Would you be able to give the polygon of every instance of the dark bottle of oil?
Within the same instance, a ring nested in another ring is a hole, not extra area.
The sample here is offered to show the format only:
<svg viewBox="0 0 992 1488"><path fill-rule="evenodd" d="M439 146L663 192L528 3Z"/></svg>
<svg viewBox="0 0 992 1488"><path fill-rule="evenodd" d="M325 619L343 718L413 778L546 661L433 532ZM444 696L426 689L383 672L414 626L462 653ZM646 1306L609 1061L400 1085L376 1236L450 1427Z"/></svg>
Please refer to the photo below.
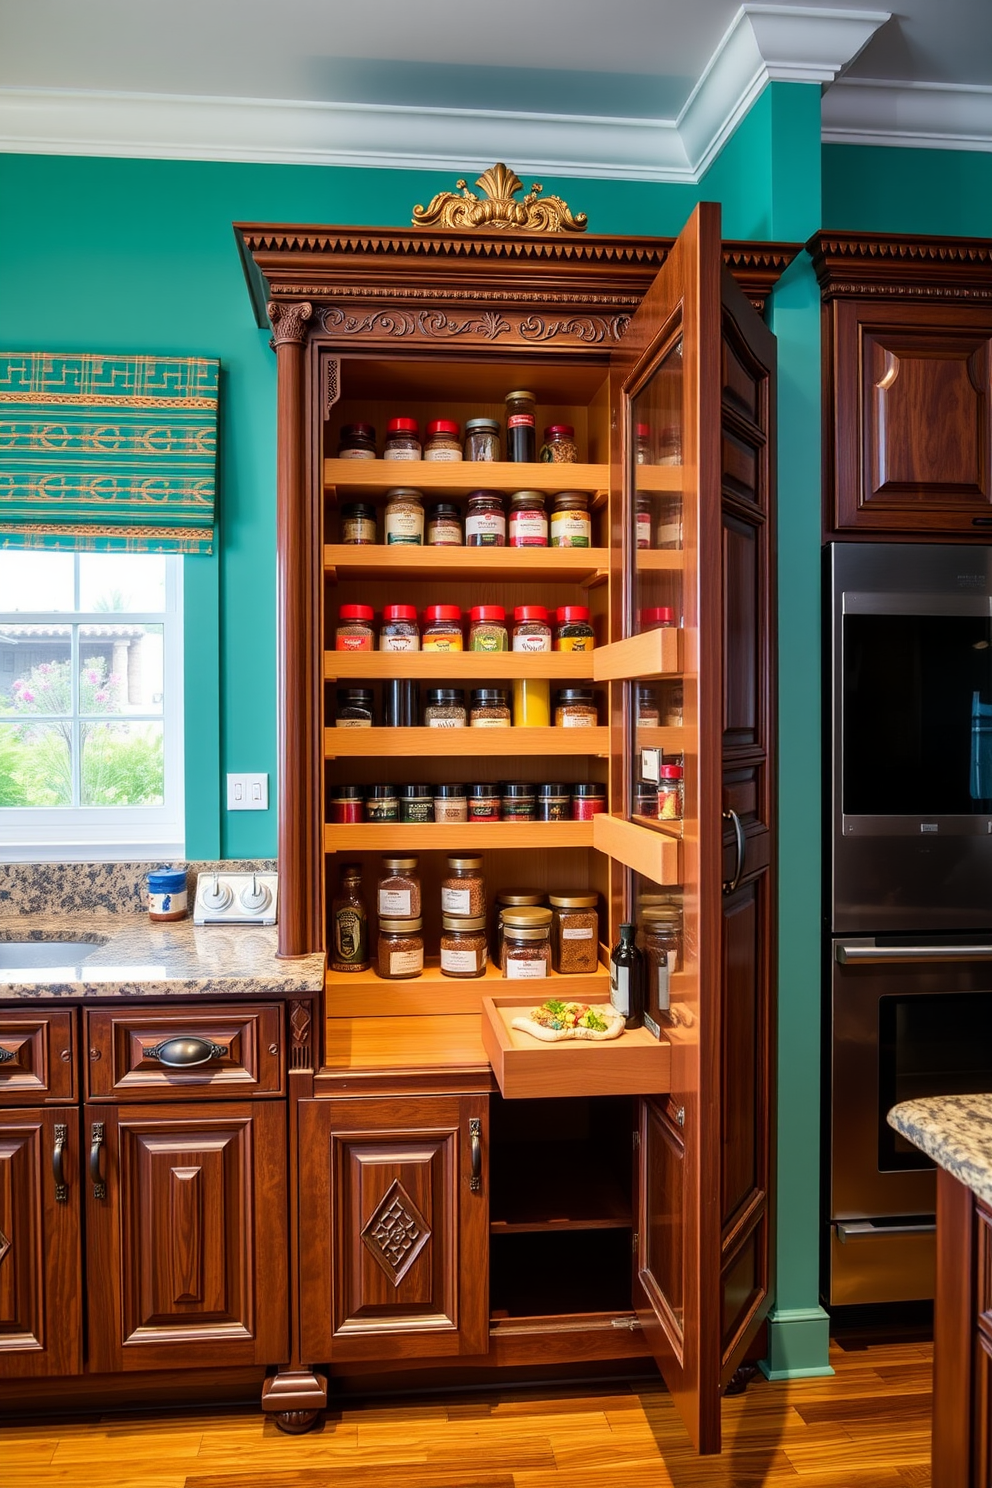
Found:
<svg viewBox="0 0 992 1488"><path fill-rule="evenodd" d="M506 394L506 442L507 460L513 462L533 462L537 459L536 446L536 401L533 392L520 390Z"/></svg>
<svg viewBox="0 0 992 1488"><path fill-rule="evenodd" d="M362 891L362 870L360 864L342 864L341 869L341 881L338 892L332 901L331 918L331 941L329 964L332 970L340 972L359 972L369 968L368 910Z"/></svg>
<svg viewBox="0 0 992 1488"><path fill-rule="evenodd" d="M610 972L611 1004L616 1012L623 1015L625 1029L634 1029L643 1026L645 999L644 956L634 942L635 928L632 924L626 923L620 925L620 940L611 953Z"/></svg>

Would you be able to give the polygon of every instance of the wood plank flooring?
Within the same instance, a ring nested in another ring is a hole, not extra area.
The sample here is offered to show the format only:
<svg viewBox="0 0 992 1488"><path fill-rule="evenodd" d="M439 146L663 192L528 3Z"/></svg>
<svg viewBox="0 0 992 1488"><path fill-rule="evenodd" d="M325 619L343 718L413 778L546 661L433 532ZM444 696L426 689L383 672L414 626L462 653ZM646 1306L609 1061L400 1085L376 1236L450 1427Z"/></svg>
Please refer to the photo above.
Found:
<svg viewBox="0 0 992 1488"><path fill-rule="evenodd" d="M696 1458L661 1382L510 1391L341 1408L310 1435L288 1438L256 1411L246 1409L84 1417L0 1426L0 1480L5 1488L758 1488L929 1488L931 1345L925 1342L874 1343L856 1339L831 1345L834 1377L771 1384L760 1376L724 1406L724 1452L721 1458Z"/></svg>

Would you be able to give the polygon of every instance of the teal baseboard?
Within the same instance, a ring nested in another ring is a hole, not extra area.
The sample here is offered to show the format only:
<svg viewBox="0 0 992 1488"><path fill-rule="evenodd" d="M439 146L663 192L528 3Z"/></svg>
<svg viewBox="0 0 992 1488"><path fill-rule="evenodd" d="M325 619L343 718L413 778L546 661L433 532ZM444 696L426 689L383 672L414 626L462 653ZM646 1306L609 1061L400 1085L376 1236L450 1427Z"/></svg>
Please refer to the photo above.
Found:
<svg viewBox="0 0 992 1488"><path fill-rule="evenodd" d="M760 1362L760 1367L767 1378L772 1381L832 1375L834 1371L829 1363L829 1316L822 1308L815 1307L803 1309L774 1309L768 1317L768 1357Z"/></svg>

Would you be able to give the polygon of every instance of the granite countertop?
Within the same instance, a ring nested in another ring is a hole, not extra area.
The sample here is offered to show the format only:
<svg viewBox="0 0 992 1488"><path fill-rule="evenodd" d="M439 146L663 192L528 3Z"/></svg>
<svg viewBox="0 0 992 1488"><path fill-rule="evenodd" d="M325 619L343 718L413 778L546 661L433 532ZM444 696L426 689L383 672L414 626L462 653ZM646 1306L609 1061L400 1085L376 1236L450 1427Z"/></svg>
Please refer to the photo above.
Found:
<svg viewBox="0 0 992 1488"><path fill-rule="evenodd" d="M981 1199L992 1206L992 1094L974 1094L924 1098L900 1103L888 1113L888 1122L897 1131L975 1193Z"/></svg>

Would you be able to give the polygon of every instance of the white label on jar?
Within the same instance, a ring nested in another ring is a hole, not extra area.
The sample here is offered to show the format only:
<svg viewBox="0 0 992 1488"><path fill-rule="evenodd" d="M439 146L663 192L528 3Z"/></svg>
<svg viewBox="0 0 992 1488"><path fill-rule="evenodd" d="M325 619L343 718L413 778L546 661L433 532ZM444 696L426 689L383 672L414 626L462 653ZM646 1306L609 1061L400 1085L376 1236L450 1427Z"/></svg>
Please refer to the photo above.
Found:
<svg viewBox="0 0 992 1488"><path fill-rule="evenodd" d="M462 538L460 526L454 522L435 521L428 525L428 545L445 545L458 546L462 545Z"/></svg>
<svg viewBox="0 0 992 1488"><path fill-rule="evenodd" d="M544 959L524 960L518 960L508 955L506 966L506 973L507 979L524 979L545 978L547 974L547 967Z"/></svg>
<svg viewBox="0 0 992 1488"><path fill-rule="evenodd" d="M659 548L676 548L680 545L681 539L680 522L676 520L658 524L656 531L656 543Z"/></svg>
<svg viewBox="0 0 992 1488"><path fill-rule="evenodd" d="M442 946L440 956L440 967L444 971L476 973L479 969L477 952L470 950L458 950L446 949Z"/></svg>
<svg viewBox="0 0 992 1488"><path fill-rule="evenodd" d="M564 928L562 931L562 940L592 940L594 933L591 927L586 928Z"/></svg>
<svg viewBox="0 0 992 1488"><path fill-rule="evenodd" d="M387 461L407 461L414 460L419 461L421 457L421 448L419 444L412 444L407 448L390 448L388 443L383 454L383 459Z"/></svg>
<svg viewBox="0 0 992 1488"><path fill-rule="evenodd" d="M435 798L434 807L434 816L435 822L461 822L467 820L467 799Z"/></svg>
<svg viewBox="0 0 992 1488"><path fill-rule="evenodd" d="M510 721L507 717L506 719L472 719L471 726L477 728L506 728L510 727Z"/></svg>
<svg viewBox="0 0 992 1488"><path fill-rule="evenodd" d="M410 889L400 890L388 890L380 888L378 894L379 915L385 917L411 917L411 893Z"/></svg>
<svg viewBox="0 0 992 1488"><path fill-rule="evenodd" d="M148 909L150 914L171 914L186 913L187 907L187 889L162 893L148 893Z"/></svg>
<svg viewBox="0 0 992 1488"><path fill-rule="evenodd" d="M430 450L425 450L423 454L423 460L433 462L449 462L462 460L462 452L461 448L450 449L446 448L435 448Z"/></svg>
<svg viewBox="0 0 992 1488"><path fill-rule="evenodd" d="M670 953L662 952L659 957L657 973L658 1011L668 1011L670 1006Z"/></svg>
<svg viewBox="0 0 992 1488"><path fill-rule="evenodd" d="M423 537L424 519L423 512L407 509L398 509L387 507L384 522L384 527L387 544L401 542L412 543L420 543Z"/></svg>
<svg viewBox="0 0 992 1488"><path fill-rule="evenodd" d="M366 518L348 518L343 521L342 528L343 541L347 544L374 544L376 536L376 526L374 520Z"/></svg>
<svg viewBox="0 0 992 1488"><path fill-rule="evenodd" d="M597 717L591 712L571 712L566 704L562 726L566 728L587 727L597 727Z"/></svg>
<svg viewBox="0 0 992 1488"><path fill-rule="evenodd" d="M465 716L453 718L436 718L428 720L428 727L437 728L457 728L465 726L466 723Z"/></svg>
<svg viewBox="0 0 992 1488"><path fill-rule="evenodd" d="M551 545L562 547L589 547L591 543L591 522L589 516L579 513L555 512L551 518Z"/></svg>
<svg viewBox="0 0 992 1488"><path fill-rule="evenodd" d="M441 904L442 912L457 915L468 915L470 911L470 891L466 889L460 889L441 887Z"/></svg>
<svg viewBox="0 0 992 1488"><path fill-rule="evenodd" d="M417 635L410 636L402 635L390 636L380 635L380 650L384 652L415 652L420 650L420 641Z"/></svg>
<svg viewBox="0 0 992 1488"><path fill-rule="evenodd" d="M651 547L651 519L649 513L639 513L636 518L636 539L638 548L647 549Z"/></svg>
<svg viewBox="0 0 992 1488"><path fill-rule="evenodd" d="M482 544L495 545L496 538L506 538L506 516L499 512L483 512L481 513L469 513L465 520L466 544L473 538L479 539Z"/></svg>
<svg viewBox="0 0 992 1488"><path fill-rule="evenodd" d="M630 1013L630 967L613 964L611 968L611 1003L615 1010L626 1018Z"/></svg>
<svg viewBox="0 0 992 1488"><path fill-rule="evenodd" d="M421 972L423 968L423 947L413 950L390 952L390 974L395 976Z"/></svg>
<svg viewBox="0 0 992 1488"><path fill-rule="evenodd" d="M550 631L543 634L525 634L515 633L512 646L513 652L551 652L551 642Z"/></svg>
<svg viewBox="0 0 992 1488"><path fill-rule="evenodd" d="M515 511L510 513L510 531L511 545L518 546L534 545L547 546L548 529L546 513L539 511Z"/></svg>
<svg viewBox="0 0 992 1488"><path fill-rule="evenodd" d="M341 459L350 460L374 460L376 455L374 450L356 449L349 450L339 450L337 458Z"/></svg>

